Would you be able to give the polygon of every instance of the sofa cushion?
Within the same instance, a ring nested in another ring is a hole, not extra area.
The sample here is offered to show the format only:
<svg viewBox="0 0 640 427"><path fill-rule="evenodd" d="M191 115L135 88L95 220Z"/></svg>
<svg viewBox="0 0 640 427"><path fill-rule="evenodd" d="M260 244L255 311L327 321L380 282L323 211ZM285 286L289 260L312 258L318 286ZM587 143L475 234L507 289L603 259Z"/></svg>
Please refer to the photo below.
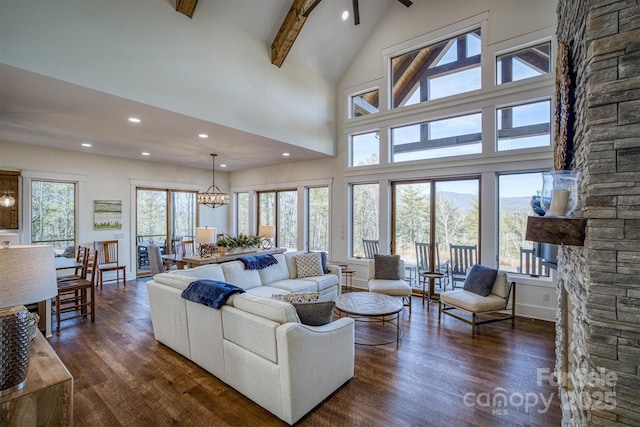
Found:
<svg viewBox="0 0 640 427"><path fill-rule="evenodd" d="M398 296L407 297L411 295L412 291L411 287L403 280L370 279L368 282L368 290L371 292L383 294L393 296Z"/></svg>
<svg viewBox="0 0 640 427"><path fill-rule="evenodd" d="M477 294L484 297L488 296L490 294L498 272L499 270L478 264L474 264L470 269L464 282L463 289Z"/></svg>
<svg viewBox="0 0 640 427"><path fill-rule="evenodd" d="M225 277L222 268L220 264L211 264L188 269L184 270L175 270L170 273L173 274L180 275L182 274L186 276L195 277L198 279L204 279L220 281L225 281Z"/></svg>
<svg viewBox="0 0 640 427"><path fill-rule="evenodd" d="M400 255L382 255L376 254L374 256L375 268L375 272L374 279L393 280L397 280L401 279L399 273L400 259Z"/></svg>
<svg viewBox="0 0 640 427"><path fill-rule="evenodd" d="M289 294L290 292L284 289L280 289L269 285L264 285L262 286L255 287L247 290L247 294L248 293L255 296L266 298L271 298L275 294Z"/></svg>
<svg viewBox="0 0 640 427"><path fill-rule="evenodd" d="M286 279L278 281L269 283L269 287L281 289L290 292L313 292L318 291L318 287L316 283L312 281L304 279Z"/></svg>
<svg viewBox="0 0 640 427"><path fill-rule="evenodd" d="M299 280L304 281L310 281L314 282L317 286L317 290L320 291L338 285L339 283L338 275L334 274L325 274L320 276L306 277Z"/></svg>
<svg viewBox="0 0 640 427"><path fill-rule="evenodd" d="M330 323L333 319L333 313L335 304L334 301L315 301L311 302L293 302L291 303L295 308L301 323L312 326L321 326Z"/></svg>
<svg viewBox="0 0 640 427"><path fill-rule="evenodd" d="M249 293L245 293L236 296L233 300L233 306L239 309L268 319L281 324L289 322L294 322L299 323L299 319L294 308L291 304L271 298L265 298L253 295Z"/></svg>
<svg viewBox="0 0 640 427"><path fill-rule="evenodd" d="M284 255L282 254L277 254L273 257L278 261L277 263L268 267L258 270L262 285L265 285L275 281L284 280L289 278L289 273Z"/></svg>
<svg viewBox="0 0 640 427"><path fill-rule="evenodd" d="M321 257L320 253L308 253L296 256L296 265L298 278L301 278L317 276L324 274L322 266Z"/></svg>
<svg viewBox="0 0 640 427"><path fill-rule="evenodd" d="M271 297L281 301L288 302L310 302L317 301L319 297L319 293L315 292L302 292L300 293L292 293L284 295L280 294L275 294Z"/></svg>
<svg viewBox="0 0 640 427"><path fill-rule="evenodd" d="M490 293L494 294L502 298L507 298L509 294L508 279L506 271L502 270L499 270Z"/></svg>
<svg viewBox="0 0 640 427"><path fill-rule="evenodd" d="M237 261L229 261L221 264L224 275L224 281L235 285L241 287L246 290L256 287L261 286L260 276L258 270L245 270L243 262Z"/></svg>
<svg viewBox="0 0 640 427"><path fill-rule="evenodd" d="M287 252L284 254L287 265L289 273L289 278L294 279L298 277L296 262L296 256L306 253L303 251L295 251L293 252Z"/></svg>
<svg viewBox="0 0 640 427"><path fill-rule="evenodd" d="M440 294L440 301L445 304L451 305L468 311L477 313L494 311L498 310L502 310L506 308L506 300L494 294L489 294L488 296L484 297L472 292L461 289L456 289L456 290L445 292Z"/></svg>
<svg viewBox="0 0 640 427"><path fill-rule="evenodd" d="M168 273L161 273L154 275L153 280L154 282L181 290L181 291L187 288L189 284L197 279L196 277L176 274Z"/></svg>

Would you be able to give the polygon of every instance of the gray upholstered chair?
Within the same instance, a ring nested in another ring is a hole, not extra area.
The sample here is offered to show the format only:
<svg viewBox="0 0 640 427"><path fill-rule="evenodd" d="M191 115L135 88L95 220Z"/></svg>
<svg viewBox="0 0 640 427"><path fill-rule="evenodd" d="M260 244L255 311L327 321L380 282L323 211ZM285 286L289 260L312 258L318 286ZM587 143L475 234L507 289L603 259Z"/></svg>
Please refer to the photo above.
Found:
<svg viewBox="0 0 640 427"><path fill-rule="evenodd" d="M368 288L369 292L378 293L402 298L403 305L409 307L409 314L411 314L411 298L412 290L409 284L405 280L401 279L394 280L390 279L380 279L376 278L375 258L369 261ZM398 277L403 278L405 277L404 261L399 260L398 269Z"/></svg>
<svg viewBox="0 0 640 427"><path fill-rule="evenodd" d="M506 271L499 270L487 296L483 296L469 290L461 289L457 289L440 294L438 321L441 321L442 314L445 314L472 325L472 335L476 334L476 325L490 323L505 320L511 320L513 328L515 325L515 282L509 282ZM497 317L490 317L483 320L478 320L478 315L502 311L508 311L508 314ZM471 319L453 313L452 310L461 310L471 314ZM510 310L507 309L510 296L512 301Z"/></svg>
<svg viewBox="0 0 640 427"><path fill-rule="evenodd" d="M148 246L148 254L151 273L153 275L161 273L165 271L164 264L162 258L161 251L160 247L152 244Z"/></svg>

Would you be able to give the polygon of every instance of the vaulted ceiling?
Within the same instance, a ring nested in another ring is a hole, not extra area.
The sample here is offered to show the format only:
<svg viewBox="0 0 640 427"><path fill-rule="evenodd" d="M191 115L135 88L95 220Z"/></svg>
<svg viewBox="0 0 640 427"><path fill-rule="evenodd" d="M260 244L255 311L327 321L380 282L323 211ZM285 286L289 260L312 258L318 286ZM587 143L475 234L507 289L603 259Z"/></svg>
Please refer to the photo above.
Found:
<svg viewBox="0 0 640 427"><path fill-rule="evenodd" d="M186 111L165 109L117 91L98 90L78 83L89 80L84 76L64 68L64 57L44 58L57 64L48 69L60 68L68 75L74 75L74 81L56 78L56 74L21 66L23 58L15 54L7 62L2 52L12 39L10 22L24 17L11 15L37 12L17 0L3 0L0 6L0 31L3 47L0 52L0 140L80 151L82 141L93 142L92 153L210 169L210 157L203 153L218 152L220 163L226 163L229 171L325 157L332 154L309 145L299 145L291 138L275 136L260 132L259 123L250 131L233 126L226 126L214 117L204 118ZM351 19L343 21L340 16L344 10L352 11L352 0L324 0L314 5L288 52L282 73L300 68L320 78L335 91L335 85L389 7L406 8L396 0L364 0L359 9L360 24L356 26ZM264 46L266 62L271 59L271 47L294 2L290 0L178 0L178 8L185 7L193 16L188 24L200 28L208 26L207 20L214 16L240 38L255 38ZM60 3L73 16L75 6L80 13L85 6L105 11L88 15L97 22L111 19L109 7L138 7L124 0L110 1L108 8L102 0L74 0ZM143 58L147 55L166 55L177 58L169 63L175 67L182 67L180 52L164 51L161 41L138 54ZM117 37L119 28L125 24L132 35L137 22L122 22L122 15L118 15L119 22L111 21L112 32L100 34L101 41L108 46L110 37ZM185 22L170 18L157 24L158 34L171 35L176 29L171 25L186 27ZM124 112L145 116L145 129L120 123ZM144 2L146 8L170 8L176 15L174 0ZM220 91L237 82L213 81ZM242 61L243 52L235 52L235 56L225 57L224 61ZM335 121L328 120L326 131L335 136ZM199 49L221 41L201 39ZM198 140L193 133L206 132L211 136L206 140ZM113 63L113 68L128 67L127 63ZM141 151L152 152L148 158L140 158ZM94 31L90 22L85 22L85 30ZM150 37L142 33L146 27L140 24L140 37ZM234 34L224 41L233 43ZM282 152L290 153L289 158L283 158ZM156 89L171 92L171 87ZM294 0L308 4L310 0Z"/></svg>

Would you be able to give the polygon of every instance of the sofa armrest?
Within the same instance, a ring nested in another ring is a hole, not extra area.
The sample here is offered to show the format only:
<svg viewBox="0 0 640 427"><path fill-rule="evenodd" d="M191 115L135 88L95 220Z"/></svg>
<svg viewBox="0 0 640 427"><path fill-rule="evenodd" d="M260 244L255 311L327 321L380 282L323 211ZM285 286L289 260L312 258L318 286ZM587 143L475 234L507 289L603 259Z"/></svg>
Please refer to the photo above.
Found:
<svg viewBox="0 0 640 427"><path fill-rule="evenodd" d="M342 272L341 267L336 265L330 264L329 265L328 263L327 268L329 274L333 274L339 277L340 279L342 276Z"/></svg>
<svg viewBox="0 0 640 427"><path fill-rule="evenodd" d="M278 351L278 364L280 369L284 419L293 424L345 383L354 375L355 346L354 341L354 321L350 318L342 318L325 325L314 327L296 323L287 323L280 326L276 331Z"/></svg>

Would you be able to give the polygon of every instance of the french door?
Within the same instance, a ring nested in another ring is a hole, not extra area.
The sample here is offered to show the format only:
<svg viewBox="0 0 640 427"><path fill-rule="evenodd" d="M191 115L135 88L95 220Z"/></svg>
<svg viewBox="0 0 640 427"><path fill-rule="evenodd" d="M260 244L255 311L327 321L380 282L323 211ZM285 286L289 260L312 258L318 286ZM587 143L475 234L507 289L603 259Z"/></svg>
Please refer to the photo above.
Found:
<svg viewBox="0 0 640 427"><path fill-rule="evenodd" d="M154 244L160 247L163 254L172 253L174 241L194 240L197 217L196 193L176 190L137 188L136 195L137 222L136 226L137 252L137 272L139 276L150 273L147 248L149 244Z"/></svg>
<svg viewBox="0 0 640 427"><path fill-rule="evenodd" d="M466 177L457 179L422 180L397 182L392 183L393 193L392 228L392 253L400 255L406 264L415 266L417 262L416 243L428 243L430 248L436 248L429 251L429 263L433 270L445 270L451 261L451 245L479 246L479 212L479 177ZM418 286L418 280L413 280L413 286Z"/></svg>

